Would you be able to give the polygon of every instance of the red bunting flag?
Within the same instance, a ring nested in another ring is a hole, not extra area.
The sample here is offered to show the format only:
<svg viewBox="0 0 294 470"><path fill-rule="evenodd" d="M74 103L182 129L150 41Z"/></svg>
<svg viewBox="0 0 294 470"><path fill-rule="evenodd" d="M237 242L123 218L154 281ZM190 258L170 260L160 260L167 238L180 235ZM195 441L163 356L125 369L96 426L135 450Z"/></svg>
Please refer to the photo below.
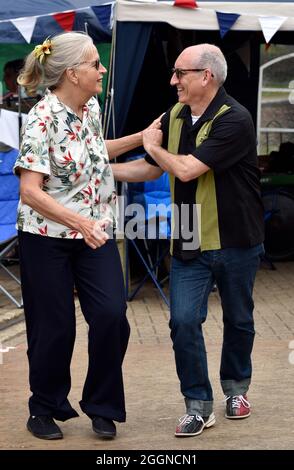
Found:
<svg viewBox="0 0 294 470"><path fill-rule="evenodd" d="M54 18L61 27L62 28L66 31L72 31L73 26L76 12L74 11L69 11L71 12L59 13L53 15Z"/></svg>
<svg viewBox="0 0 294 470"><path fill-rule="evenodd" d="M188 8L193 9L198 8L198 6L195 0L175 0L173 6L181 7L184 8Z"/></svg>

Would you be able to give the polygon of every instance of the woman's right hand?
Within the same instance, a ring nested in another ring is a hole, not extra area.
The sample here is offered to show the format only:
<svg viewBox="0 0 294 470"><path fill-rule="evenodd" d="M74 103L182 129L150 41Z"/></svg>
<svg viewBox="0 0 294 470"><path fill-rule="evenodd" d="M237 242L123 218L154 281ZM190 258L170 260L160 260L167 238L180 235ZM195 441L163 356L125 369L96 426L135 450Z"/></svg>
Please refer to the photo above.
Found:
<svg viewBox="0 0 294 470"><path fill-rule="evenodd" d="M109 238L109 235L104 231L110 222L104 219L98 221L85 219L85 220L81 225L79 229L80 232L83 236L84 240L87 245L93 249L96 249L104 245Z"/></svg>

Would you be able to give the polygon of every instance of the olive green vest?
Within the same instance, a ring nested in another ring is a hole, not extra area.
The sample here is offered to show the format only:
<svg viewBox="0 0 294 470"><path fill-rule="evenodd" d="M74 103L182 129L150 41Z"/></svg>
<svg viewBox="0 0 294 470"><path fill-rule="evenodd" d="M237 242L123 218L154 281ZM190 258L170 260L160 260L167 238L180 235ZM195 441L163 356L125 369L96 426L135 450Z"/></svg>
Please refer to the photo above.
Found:
<svg viewBox="0 0 294 470"><path fill-rule="evenodd" d="M197 178L197 187L195 197L196 204L201 206L201 223L197 223L200 230L200 237L201 251L212 250L221 248L220 241L215 183L213 170L210 170ZM168 151L174 154L178 154L179 142L183 123L183 119L177 117L184 105L178 102L171 111L170 116L169 128ZM196 148L205 140L208 138L211 128L213 120L229 109L230 107L226 105L222 105L213 118L205 122L201 127L197 134L196 141ZM174 195L175 179L174 175L169 174L172 204L174 202ZM174 231L174 213L172 213L172 234ZM173 239L171 242L171 253L173 253Z"/></svg>

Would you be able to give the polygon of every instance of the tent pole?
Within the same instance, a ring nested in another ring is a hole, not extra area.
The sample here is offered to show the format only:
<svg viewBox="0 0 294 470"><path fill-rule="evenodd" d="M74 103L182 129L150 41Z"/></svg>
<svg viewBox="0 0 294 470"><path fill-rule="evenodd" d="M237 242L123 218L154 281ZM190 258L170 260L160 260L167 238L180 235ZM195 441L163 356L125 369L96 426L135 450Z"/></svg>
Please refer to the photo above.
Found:
<svg viewBox="0 0 294 470"><path fill-rule="evenodd" d="M21 139L21 135L22 121L22 117L21 100L21 86L19 85L17 86L18 98L18 131L19 143L19 147L20 149Z"/></svg>
<svg viewBox="0 0 294 470"><path fill-rule="evenodd" d="M107 84L106 96L105 103L104 113L103 134L106 139L109 131L110 119L112 113L113 134L113 138L116 138L115 120L114 107L114 91L113 84L114 80L115 62L116 33L116 9L114 5L114 17L112 35L112 39L110 55L109 70Z"/></svg>

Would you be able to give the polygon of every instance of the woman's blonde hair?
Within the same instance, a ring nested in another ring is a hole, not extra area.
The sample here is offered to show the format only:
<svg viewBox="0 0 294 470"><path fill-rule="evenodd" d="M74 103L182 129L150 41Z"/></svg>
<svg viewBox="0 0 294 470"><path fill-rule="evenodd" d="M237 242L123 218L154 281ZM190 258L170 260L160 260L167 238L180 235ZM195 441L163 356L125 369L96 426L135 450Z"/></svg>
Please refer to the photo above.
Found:
<svg viewBox="0 0 294 470"><path fill-rule="evenodd" d="M42 61L38 55L35 50L43 45L37 47L26 58L24 67L21 71L17 80L20 85L24 86L28 95L35 95L39 86L54 89L61 83L63 75L66 69L78 64L82 62L93 46L92 38L85 33L81 32L68 32L57 35L50 39L45 40L43 44L50 43L50 51L46 52Z"/></svg>

